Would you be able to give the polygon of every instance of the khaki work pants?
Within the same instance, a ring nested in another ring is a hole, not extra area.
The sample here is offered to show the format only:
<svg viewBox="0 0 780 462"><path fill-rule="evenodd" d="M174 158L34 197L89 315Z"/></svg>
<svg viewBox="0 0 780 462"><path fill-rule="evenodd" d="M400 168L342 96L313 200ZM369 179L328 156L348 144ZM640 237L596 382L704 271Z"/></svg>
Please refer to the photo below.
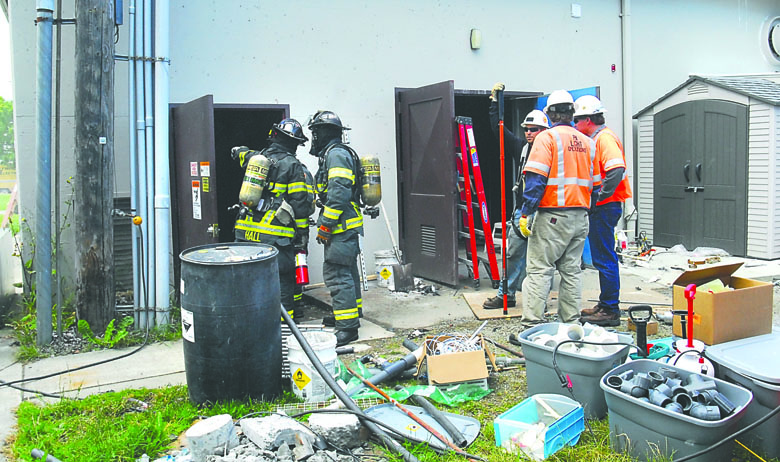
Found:
<svg viewBox="0 0 780 462"><path fill-rule="evenodd" d="M532 226L532 233L528 241L527 264L526 269L527 275L522 287L523 314L521 321L524 328L543 322L543 316L553 283L554 274L557 269L561 277L558 298L558 316L563 323L576 322L579 318L581 295L581 260L585 242L588 236L589 226L587 211L583 209L560 210L556 209L539 209Z"/></svg>

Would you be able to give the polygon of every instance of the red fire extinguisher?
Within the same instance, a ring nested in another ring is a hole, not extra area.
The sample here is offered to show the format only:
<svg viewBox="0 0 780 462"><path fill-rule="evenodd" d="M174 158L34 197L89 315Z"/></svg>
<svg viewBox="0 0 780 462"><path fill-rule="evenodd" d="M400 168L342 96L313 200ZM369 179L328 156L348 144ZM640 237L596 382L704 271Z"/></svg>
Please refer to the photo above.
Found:
<svg viewBox="0 0 780 462"><path fill-rule="evenodd" d="M295 255L295 263L296 283L299 285L305 285L309 283L309 274L307 262L307 254L305 250L299 250Z"/></svg>

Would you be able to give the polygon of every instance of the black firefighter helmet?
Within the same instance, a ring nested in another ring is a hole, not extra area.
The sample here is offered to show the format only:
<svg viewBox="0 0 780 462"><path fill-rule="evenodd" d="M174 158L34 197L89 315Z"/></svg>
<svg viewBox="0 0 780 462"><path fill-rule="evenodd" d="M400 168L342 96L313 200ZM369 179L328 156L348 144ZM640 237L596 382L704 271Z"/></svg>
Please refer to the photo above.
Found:
<svg viewBox="0 0 780 462"><path fill-rule="evenodd" d="M321 127L332 127L337 128L340 130L350 130L350 128L344 126L338 116L334 112L321 110L314 114L311 118L308 124L309 131Z"/></svg>
<svg viewBox="0 0 780 462"><path fill-rule="evenodd" d="M296 120L291 118L287 118L278 123L273 125L270 136L272 138L280 135L291 140L296 141L299 145L303 145L308 139L303 132L302 125Z"/></svg>

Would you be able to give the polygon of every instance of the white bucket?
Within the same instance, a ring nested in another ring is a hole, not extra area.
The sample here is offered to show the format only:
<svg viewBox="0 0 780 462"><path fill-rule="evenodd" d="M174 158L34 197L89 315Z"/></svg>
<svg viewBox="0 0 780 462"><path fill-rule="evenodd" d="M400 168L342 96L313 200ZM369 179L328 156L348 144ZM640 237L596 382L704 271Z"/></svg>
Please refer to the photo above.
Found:
<svg viewBox="0 0 780 462"><path fill-rule="evenodd" d="M379 287L386 287L393 291L394 289L393 265L397 265L400 264L393 250L379 250L374 253L376 274Z"/></svg>
<svg viewBox="0 0 780 462"><path fill-rule="evenodd" d="M292 388L295 395L307 402L325 401L331 398L334 394L327 384L318 373L294 336L289 336L287 340L289 350L288 357L290 365ZM332 333L317 331L303 332L302 334L325 368L334 377L338 376L337 363L337 355L335 349L337 341L336 336Z"/></svg>

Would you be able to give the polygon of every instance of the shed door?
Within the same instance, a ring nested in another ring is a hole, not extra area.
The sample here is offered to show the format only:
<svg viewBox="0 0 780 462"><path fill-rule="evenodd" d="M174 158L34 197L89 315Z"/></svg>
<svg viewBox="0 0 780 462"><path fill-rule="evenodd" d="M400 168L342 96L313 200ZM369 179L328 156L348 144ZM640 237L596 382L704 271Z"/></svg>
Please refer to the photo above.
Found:
<svg viewBox="0 0 780 462"><path fill-rule="evenodd" d="M397 125L398 151L399 240L407 263L411 263L415 275L456 287L458 280L458 245L456 224L457 188L454 165L455 160L454 85L452 80L415 89L397 90L396 110L398 115Z"/></svg>
<svg viewBox="0 0 780 462"><path fill-rule="evenodd" d="M656 168L655 178L654 239L658 245L670 246L681 242L689 249L701 246L720 248L734 255L746 255L747 198L747 106L720 100L702 100L683 103L661 112L655 116Z"/></svg>
<svg viewBox="0 0 780 462"><path fill-rule="evenodd" d="M218 213L216 193L217 189L215 171L215 146L213 96L207 95L172 109L173 136L174 174L177 208L176 219L177 223L179 250L184 250L196 246L219 242L218 235L209 232L209 228L218 223Z"/></svg>

